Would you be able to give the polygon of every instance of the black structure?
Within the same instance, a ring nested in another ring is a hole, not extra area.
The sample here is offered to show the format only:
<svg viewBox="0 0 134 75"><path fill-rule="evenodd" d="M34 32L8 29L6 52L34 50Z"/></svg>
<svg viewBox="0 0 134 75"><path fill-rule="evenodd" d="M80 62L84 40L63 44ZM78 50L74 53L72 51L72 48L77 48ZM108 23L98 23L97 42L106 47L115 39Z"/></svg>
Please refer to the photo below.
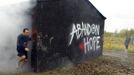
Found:
<svg viewBox="0 0 134 75"><path fill-rule="evenodd" d="M60 66L64 64L68 60L69 60L74 63L79 63L87 59L90 59L102 55L103 43L104 24L104 20L106 19L88 0L37 0L37 4L33 11L33 36L34 42L33 40L32 60L32 66L35 70L36 71L43 71L48 69L52 69Z"/></svg>

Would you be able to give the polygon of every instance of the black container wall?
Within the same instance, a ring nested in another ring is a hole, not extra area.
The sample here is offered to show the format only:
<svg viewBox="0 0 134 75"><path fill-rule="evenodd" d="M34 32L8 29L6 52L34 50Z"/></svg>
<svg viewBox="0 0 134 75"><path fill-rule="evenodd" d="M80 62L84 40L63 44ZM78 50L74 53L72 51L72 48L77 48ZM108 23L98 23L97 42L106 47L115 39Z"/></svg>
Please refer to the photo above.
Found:
<svg viewBox="0 0 134 75"><path fill-rule="evenodd" d="M32 66L35 70L36 71L43 71L49 69L53 69L60 66L65 63L66 63L67 60L71 61L73 63L78 63L87 59L94 58L99 56L102 55L103 43L103 42L104 22L105 18L88 0L37 0L37 4L33 11L33 39L34 39L33 43L32 58Z"/></svg>

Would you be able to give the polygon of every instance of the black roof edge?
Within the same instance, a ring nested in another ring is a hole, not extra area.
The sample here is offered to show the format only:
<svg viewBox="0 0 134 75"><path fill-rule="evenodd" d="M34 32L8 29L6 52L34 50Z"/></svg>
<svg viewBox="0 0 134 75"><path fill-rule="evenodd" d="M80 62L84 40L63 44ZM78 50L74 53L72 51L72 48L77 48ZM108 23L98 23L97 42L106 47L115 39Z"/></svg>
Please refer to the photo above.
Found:
<svg viewBox="0 0 134 75"><path fill-rule="evenodd" d="M97 11L102 17L102 18L107 19L106 17L101 14L103 13L100 13L100 12L89 0L85 0L86 2L91 4Z"/></svg>

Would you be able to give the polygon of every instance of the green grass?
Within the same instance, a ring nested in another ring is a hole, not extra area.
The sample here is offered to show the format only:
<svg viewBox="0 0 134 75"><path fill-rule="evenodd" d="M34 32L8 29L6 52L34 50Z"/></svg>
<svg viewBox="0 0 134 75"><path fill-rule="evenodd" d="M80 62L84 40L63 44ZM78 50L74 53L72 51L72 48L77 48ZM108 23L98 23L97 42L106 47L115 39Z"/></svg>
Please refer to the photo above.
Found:
<svg viewBox="0 0 134 75"><path fill-rule="evenodd" d="M126 38L122 37L104 37L104 47L103 45L105 51L106 50L124 50L125 48L124 43L124 39ZM131 42L128 49L128 52L134 52L134 44Z"/></svg>

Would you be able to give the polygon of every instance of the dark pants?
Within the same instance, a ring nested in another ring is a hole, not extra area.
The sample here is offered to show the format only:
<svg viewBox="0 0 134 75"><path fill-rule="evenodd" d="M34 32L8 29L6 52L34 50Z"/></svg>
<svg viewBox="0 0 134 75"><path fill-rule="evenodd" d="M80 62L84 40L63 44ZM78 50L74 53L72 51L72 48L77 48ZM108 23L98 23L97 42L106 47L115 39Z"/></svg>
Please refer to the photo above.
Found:
<svg viewBox="0 0 134 75"><path fill-rule="evenodd" d="M28 59L28 55L27 50L26 52L24 48L19 48L18 46L17 51L18 52L17 56L22 57L22 56L26 56L26 59Z"/></svg>
<svg viewBox="0 0 134 75"><path fill-rule="evenodd" d="M128 49L128 46L130 45L125 45L125 48Z"/></svg>

